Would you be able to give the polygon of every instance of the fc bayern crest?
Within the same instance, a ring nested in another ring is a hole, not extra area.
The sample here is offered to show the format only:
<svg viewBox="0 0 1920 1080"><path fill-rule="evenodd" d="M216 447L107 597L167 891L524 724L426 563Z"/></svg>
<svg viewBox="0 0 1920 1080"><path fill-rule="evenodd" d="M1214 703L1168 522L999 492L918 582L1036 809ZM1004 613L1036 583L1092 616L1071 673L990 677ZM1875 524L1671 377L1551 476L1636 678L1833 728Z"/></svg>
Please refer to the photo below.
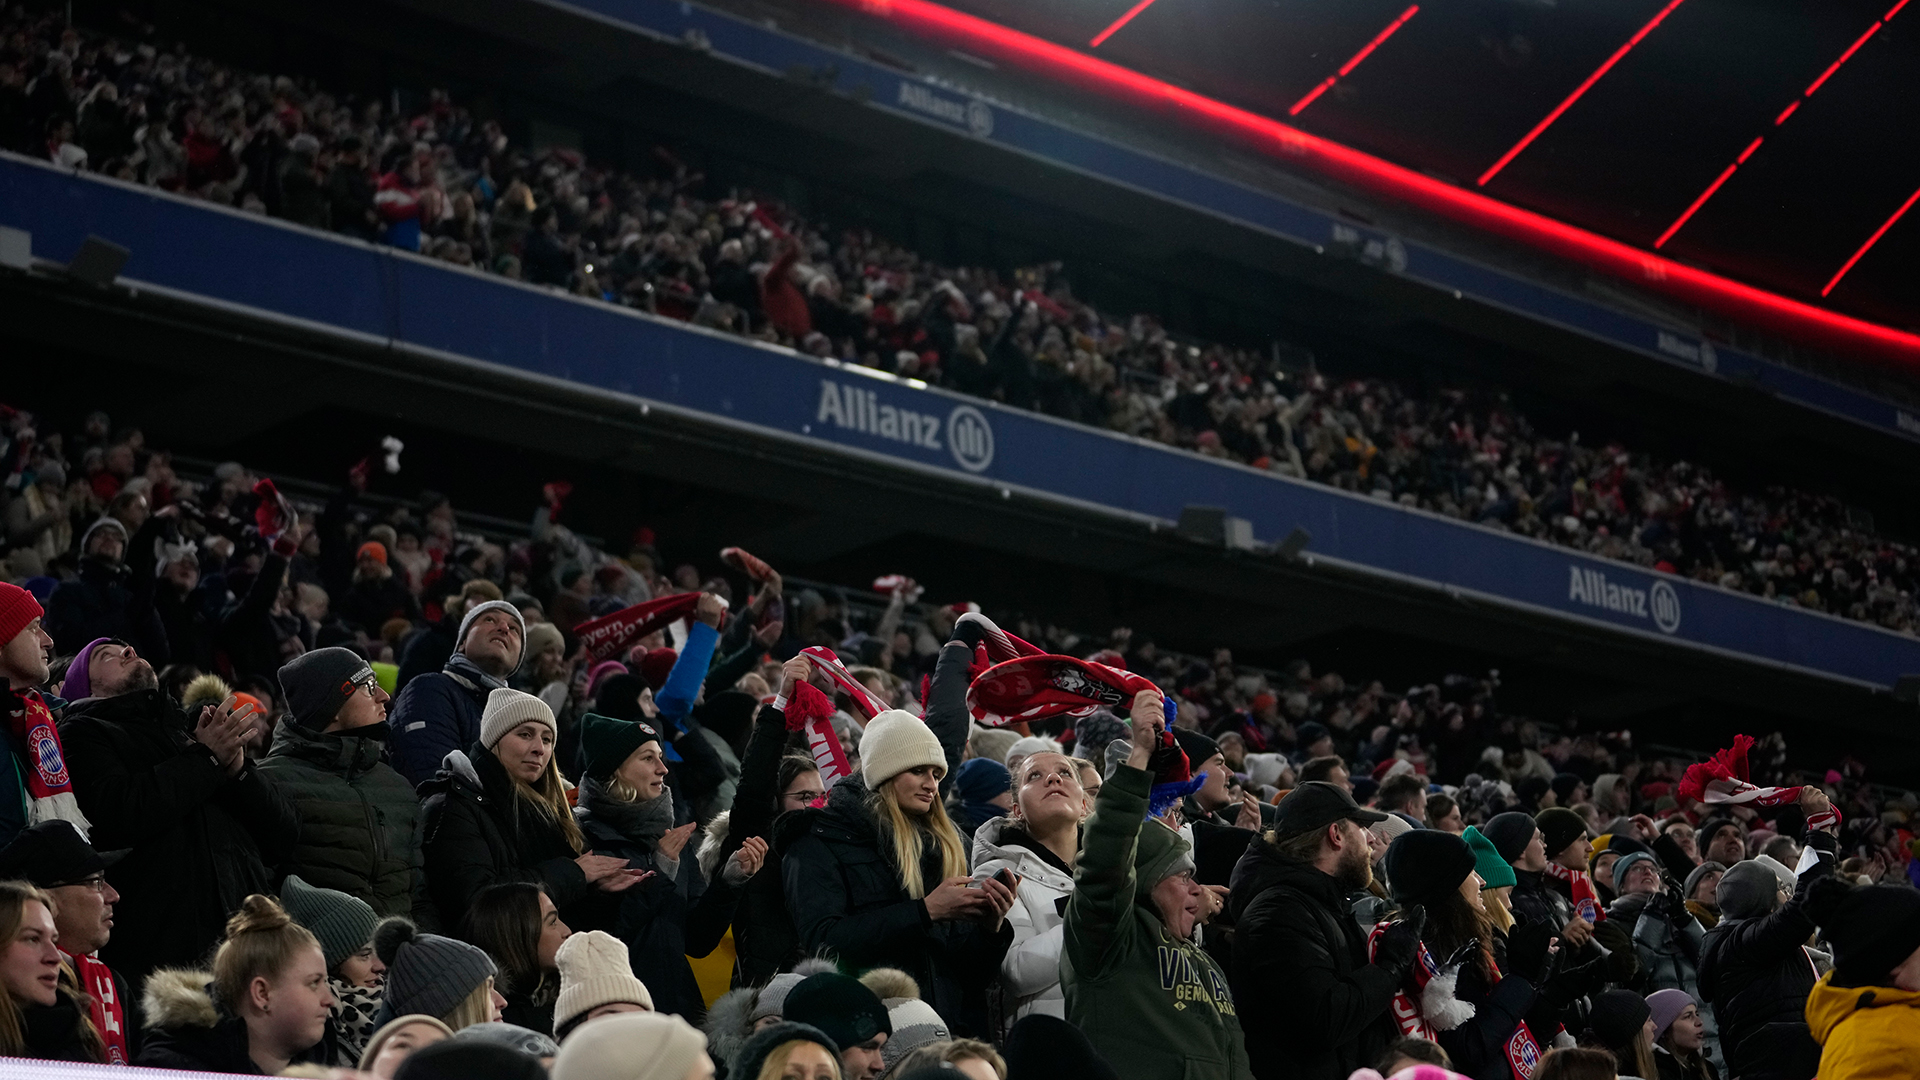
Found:
<svg viewBox="0 0 1920 1080"><path fill-rule="evenodd" d="M50 788L59 788L68 785L69 778L59 743L51 727L45 724L34 726L28 737L28 742L34 749L35 763L43 784Z"/></svg>

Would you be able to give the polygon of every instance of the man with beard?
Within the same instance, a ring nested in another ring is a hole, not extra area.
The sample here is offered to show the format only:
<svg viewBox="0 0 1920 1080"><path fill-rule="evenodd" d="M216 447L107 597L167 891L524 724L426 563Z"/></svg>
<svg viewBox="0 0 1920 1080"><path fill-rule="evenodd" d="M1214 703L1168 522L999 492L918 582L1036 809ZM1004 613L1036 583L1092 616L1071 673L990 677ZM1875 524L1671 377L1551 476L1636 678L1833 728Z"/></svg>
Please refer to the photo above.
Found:
<svg viewBox="0 0 1920 1080"><path fill-rule="evenodd" d="M257 733L252 716L233 696L188 717L159 686L151 665L124 642L102 639L89 643L71 664L62 691L71 700L60 728L79 804L92 822L91 841L98 850L131 849L105 876L124 901L115 933L100 957L136 986L156 967L198 965L222 935L227 918L251 894L273 892L269 867L287 860L299 831L293 808L260 777L244 751Z"/></svg>
<svg viewBox="0 0 1920 1080"><path fill-rule="evenodd" d="M1416 955L1425 912L1415 908L1380 937L1375 962L1369 962L1366 937L1352 918L1348 895L1366 889L1372 879L1369 828L1388 816L1361 808L1344 788L1325 782L1302 783L1280 803L1274 827L1248 849L1233 874L1230 904L1237 925L1230 985L1242 1014L1249 1058L1256 1080L1342 1080L1358 1068L1371 1066L1398 1034L1390 1006Z"/></svg>
<svg viewBox="0 0 1920 1080"><path fill-rule="evenodd" d="M390 711L392 767L415 786L433 777L450 751L468 749L479 739L481 715L490 692L507 685L506 680L521 664L524 653L525 626L520 612L509 603L495 600L473 605L463 616L454 639L456 650L440 671L422 674L405 684Z"/></svg>

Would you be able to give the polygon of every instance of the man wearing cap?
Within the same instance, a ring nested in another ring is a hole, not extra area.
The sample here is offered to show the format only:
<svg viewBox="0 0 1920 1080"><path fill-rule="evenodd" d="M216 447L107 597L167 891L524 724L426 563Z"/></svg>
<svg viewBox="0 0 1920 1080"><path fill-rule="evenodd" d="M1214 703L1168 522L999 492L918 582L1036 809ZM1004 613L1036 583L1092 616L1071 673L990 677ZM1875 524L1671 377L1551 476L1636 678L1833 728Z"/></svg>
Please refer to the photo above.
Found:
<svg viewBox="0 0 1920 1080"><path fill-rule="evenodd" d="M1399 1033L1389 1009L1416 955L1421 927L1415 918L1397 924L1380 938L1377 963L1370 962L1366 936L1354 919L1348 896L1368 890L1377 843L1370 830L1400 820L1359 806L1344 788L1325 782L1307 782L1281 800L1274 826L1246 852L1234 873L1230 907L1236 923L1232 986L1247 1019L1247 1052L1258 1080L1339 1080L1375 1062Z"/></svg>
<svg viewBox="0 0 1920 1080"><path fill-rule="evenodd" d="M449 752L464 749L479 740L481 715L492 690L507 686L507 678L521 665L526 630L518 609L503 600L494 600L474 605L464 614L455 637L455 651L440 671L423 674L406 683L392 708L390 718L393 767L414 787L433 777Z"/></svg>
<svg viewBox="0 0 1920 1080"><path fill-rule="evenodd" d="M421 866L419 805L413 787L383 761L389 733L386 717L387 696L364 658L349 649L332 647L306 652L280 668L278 678L287 709L259 771L297 809L301 831L286 869L318 887L337 890L364 900L378 915L408 915L431 930L438 914L426 896Z"/></svg>
<svg viewBox="0 0 1920 1080"><path fill-rule="evenodd" d="M0 745L7 751L0 758L0 846L11 841L21 830L36 822L62 818L73 822L84 837L89 827L73 792L62 745L50 708L38 688L48 680L52 640L43 628L43 609L29 592L9 583L0 583L0 674L6 678L5 725L0 731Z"/></svg>
<svg viewBox="0 0 1920 1080"><path fill-rule="evenodd" d="M252 893L272 893L273 868L286 858L299 831L294 809L261 776L245 752L256 735L253 714L233 696L188 716L158 685L151 666L128 645L98 641L73 661L63 688L82 698L69 704L60 728L75 795L91 823L90 841L101 850L131 849L108 875L124 899L117 932L102 958L137 985L156 967L198 965L223 934L227 918Z"/></svg>
<svg viewBox="0 0 1920 1080"><path fill-rule="evenodd" d="M811 1025L825 1033L840 1049L840 1058L844 1080L876 1080L886 1068L883 1048L893 1033L890 1012L875 993L857 979L838 973L822 972L805 978L786 995L782 1017L786 1021Z"/></svg>
<svg viewBox="0 0 1920 1080"><path fill-rule="evenodd" d="M24 830L0 852L0 880L24 880L52 894L58 909L55 922L58 949L71 968L78 989L86 995L94 1025L106 1046L108 1064L129 1064L137 1050L137 1025L129 1022L127 1008L129 998L127 982L94 955L110 938L119 895L105 879L105 870L119 860L119 853L97 854L71 822L51 819Z"/></svg>

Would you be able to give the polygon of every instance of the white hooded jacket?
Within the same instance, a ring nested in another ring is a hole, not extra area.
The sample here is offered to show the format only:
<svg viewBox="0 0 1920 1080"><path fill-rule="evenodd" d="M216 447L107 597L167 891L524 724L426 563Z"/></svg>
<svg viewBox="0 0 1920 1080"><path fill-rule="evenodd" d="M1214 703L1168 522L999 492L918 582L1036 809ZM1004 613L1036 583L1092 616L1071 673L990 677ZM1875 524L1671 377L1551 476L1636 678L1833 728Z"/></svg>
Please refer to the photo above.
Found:
<svg viewBox="0 0 1920 1080"><path fill-rule="evenodd" d="M974 876L990 876L1005 867L1022 878L1015 902L1005 918L1015 935L1001 966L1002 987L1015 1001L1007 1013L1007 1024L1029 1015L1042 1014L1065 1018L1065 1001L1059 973L1064 919L1058 902L1073 891L1074 879L1023 846L1003 846L1000 841L1009 819L1000 816L984 823L976 829L972 858Z"/></svg>

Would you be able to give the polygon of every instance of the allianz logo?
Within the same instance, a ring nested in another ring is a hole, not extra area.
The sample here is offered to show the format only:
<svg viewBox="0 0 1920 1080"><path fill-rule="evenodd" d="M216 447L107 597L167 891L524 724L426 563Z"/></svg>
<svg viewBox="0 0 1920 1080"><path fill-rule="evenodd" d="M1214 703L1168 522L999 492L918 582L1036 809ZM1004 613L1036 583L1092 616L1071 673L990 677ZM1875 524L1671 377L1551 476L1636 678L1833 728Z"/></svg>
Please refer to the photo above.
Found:
<svg viewBox="0 0 1920 1080"><path fill-rule="evenodd" d="M1668 581L1656 580L1648 590L1609 581L1603 572L1576 565L1570 567L1569 601L1651 621L1662 633L1674 634L1681 624L1681 607L1678 593Z"/></svg>
<svg viewBox="0 0 1920 1080"><path fill-rule="evenodd" d="M814 422L934 451L947 451L957 465L970 472L981 472L992 464L995 447L991 424L980 410L968 404L956 404L945 417L882 402L876 390L823 378Z"/></svg>
<svg viewBox="0 0 1920 1080"><path fill-rule="evenodd" d="M1657 334L1657 347L1660 352L1691 363L1711 374L1717 371L1717 356L1711 343L1705 340L1694 341L1669 332L1662 331Z"/></svg>
<svg viewBox="0 0 1920 1080"><path fill-rule="evenodd" d="M896 104L900 107L945 121L966 128L977 137L984 138L991 136L994 128L994 115L991 107L978 100L962 101L945 97L920 84L904 80L899 85Z"/></svg>

